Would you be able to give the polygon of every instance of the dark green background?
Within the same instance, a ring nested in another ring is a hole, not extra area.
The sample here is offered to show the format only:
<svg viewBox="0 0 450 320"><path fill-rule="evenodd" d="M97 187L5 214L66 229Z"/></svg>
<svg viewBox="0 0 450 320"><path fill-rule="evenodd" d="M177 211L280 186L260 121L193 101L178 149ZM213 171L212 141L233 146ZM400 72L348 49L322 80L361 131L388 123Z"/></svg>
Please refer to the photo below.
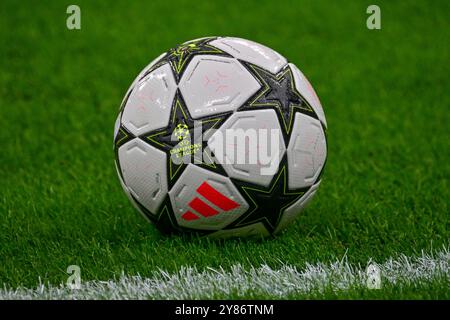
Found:
<svg viewBox="0 0 450 320"><path fill-rule="evenodd" d="M364 264L371 257L380 262L399 253L416 254L423 250L439 249L449 244L448 186L449 164L449 19L449 1L376 1L381 8L382 29L373 31L366 29L367 1L76 1L81 8L81 31L69 31L66 27L66 7L72 3L56 1L31 2L2 0L0 6L0 284L34 286L40 279L54 283L65 282L67 265L80 264L83 279L108 279L121 273L149 275L158 268L174 271L182 265L226 267L239 262L247 266L265 262L272 266L288 263L301 267L304 263L340 259L346 251L350 262ZM122 98L133 79L148 62L177 43L209 35L226 35L247 38L274 48L298 66L312 82L323 104L328 122L329 158L321 187L314 201L295 223L279 237L262 241L215 241L162 236L136 213L121 190L113 165L112 134L115 117ZM419 288L394 291L392 297L444 297L448 287L431 284Z"/></svg>

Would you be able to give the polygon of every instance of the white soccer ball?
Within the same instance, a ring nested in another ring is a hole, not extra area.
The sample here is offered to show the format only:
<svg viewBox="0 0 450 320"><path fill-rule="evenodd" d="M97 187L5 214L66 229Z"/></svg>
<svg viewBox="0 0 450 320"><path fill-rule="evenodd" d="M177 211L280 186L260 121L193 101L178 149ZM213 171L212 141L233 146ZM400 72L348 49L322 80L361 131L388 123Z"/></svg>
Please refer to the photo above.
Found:
<svg viewBox="0 0 450 320"><path fill-rule="evenodd" d="M252 41L229 37L207 37L186 42L157 57L135 79L122 102L115 126L114 143L116 168L124 191L138 210L164 232L192 232L219 237L258 235L263 236L278 233L293 221L317 191L326 159L327 151L325 115L315 91L299 69L274 50Z"/></svg>

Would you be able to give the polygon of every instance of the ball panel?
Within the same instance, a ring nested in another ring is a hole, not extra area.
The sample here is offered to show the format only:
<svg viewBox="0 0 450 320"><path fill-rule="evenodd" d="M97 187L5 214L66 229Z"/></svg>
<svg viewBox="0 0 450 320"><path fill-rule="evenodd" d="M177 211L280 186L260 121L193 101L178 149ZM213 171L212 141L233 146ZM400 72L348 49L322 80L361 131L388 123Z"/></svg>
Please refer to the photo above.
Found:
<svg viewBox="0 0 450 320"><path fill-rule="evenodd" d="M204 37L198 38L190 40L189 40L183 43L184 44L194 43L197 42L208 39L213 39L218 37L215 36L208 36Z"/></svg>
<svg viewBox="0 0 450 320"><path fill-rule="evenodd" d="M118 134L121 122L120 119L121 121L121 113L119 113L116 119L114 127L114 134L113 143L115 142L117 135Z"/></svg>
<svg viewBox="0 0 450 320"><path fill-rule="evenodd" d="M169 118L173 99L177 88L170 66L167 64L164 65L151 72L135 85L134 89L131 93L123 111L122 120L123 125L134 135L140 135L150 131L162 128L168 125Z"/></svg>
<svg viewBox="0 0 450 320"><path fill-rule="evenodd" d="M175 184L169 192L170 199L178 225L192 229L209 230L218 230L225 227L243 214L250 207L229 178L191 164L189 164L184 171Z"/></svg>
<svg viewBox="0 0 450 320"><path fill-rule="evenodd" d="M148 216L142 211L131 194L128 188L122 178L119 172L119 169L116 162L115 161L115 165L116 171L118 175L120 183L127 197L133 206L148 222L152 222Z"/></svg>
<svg viewBox="0 0 450 320"><path fill-rule="evenodd" d="M222 166L230 177L267 187L278 170L278 167L286 149L278 119L274 110L270 109L259 110L250 111L242 111L234 113L231 117L227 119L217 132L212 135L208 140L208 146L214 153L217 158L222 160ZM272 145L272 130L277 133L275 137L278 137L278 148ZM231 141L227 138L228 130L233 130L235 136ZM246 139L254 141L253 143L246 142ZM263 133L266 132L265 139ZM240 158L245 161L239 161ZM263 158L267 155L267 159Z"/></svg>
<svg viewBox="0 0 450 320"><path fill-rule="evenodd" d="M287 60L277 52L261 44L248 40L238 38L227 37L223 38L219 38L210 42L210 44L232 55L238 59L246 61L256 65L273 73L277 73L287 64Z"/></svg>
<svg viewBox="0 0 450 320"><path fill-rule="evenodd" d="M122 107L124 103L125 103L127 98L130 94L132 90L141 77L147 72L159 61L167 54L165 53L162 54L150 62L138 75L133 81L131 85L129 87L120 105Z"/></svg>
<svg viewBox="0 0 450 320"><path fill-rule="evenodd" d="M259 222L247 226L230 229L220 230L208 235L208 237L215 238L225 238L246 237L266 237L270 235L269 231L265 227L263 223Z"/></svg>
<svg viewBox="0 0 450 320"><path fill-rule="evenodd" d="M290 63L289 66L293 72L295 84L298 91L306 100L311 106L317 115L319 119L324 125L326 127L327 125L325 115L322 106L318 97L314 89L308 80L304 75L294 64Z"/></svg>
<svg viewBox="0 0 450 320"><path fill-rule="evenodd" d="M138 82L142 77L144 75L150 71L167 53L163 53L149 63L139 74L134 81L134 83Z"/></svg>
<svg viewBox="0 0 450 320"><path fill-rule="evenodd" d="M290 189L295 189L307 187L313 184L316 180L321 171L326 159L326 141L324 132L320 123L318 120L301 113L295 113L293 130L287 150L288 164L288 185Z"/></svg>
<svg viewBox="0 0 450 320"><path fill-rule="evenodd" d="M128 191L146 208L152 213L156 213L159 207L163 201L168 191L167 181L166 158L165 153L147 144L137 137L121 146L118 151L118 157L123 178Z"/></svg>
<svg viewBox="0 0 450 320"><path fill-rule="evenodd" d="M179 87L186 103L188 109L194 120L202 117L235 110L239 107L260 88L259 84L245 68L237 60L225 57L208 55L197 55L192 60L187 67L179 83Z"/></svg>
<svg viewBox="0 0 450 320"><path fill-rule="evenodd" d="M285 210L276 229L275 228L274 234L278 233L284 229L296 219L300 213L306 206L311 200L314 196L320 184L320 181L314 185L296 202L289 207L285 209Z"/></svg>

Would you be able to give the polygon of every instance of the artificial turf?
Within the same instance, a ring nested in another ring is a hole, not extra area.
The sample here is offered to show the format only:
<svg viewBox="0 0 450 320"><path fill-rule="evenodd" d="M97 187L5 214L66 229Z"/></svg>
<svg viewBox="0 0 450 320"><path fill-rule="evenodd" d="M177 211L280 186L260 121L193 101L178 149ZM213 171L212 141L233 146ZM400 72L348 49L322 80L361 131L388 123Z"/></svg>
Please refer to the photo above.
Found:
<svg viewBox="0 0 450 320"><path fill-rule="evenodd" d="M106 2L76 1L81 9L81 30L71 31L66 28L68 2L29 3L3 0L0 4L0 178L0 286L34 286L40 281L65 282L67 265L77 264L81 267L82 279L109 279L121 273L148 275L159 268L173 272L183 265L226 268L236 263L249 266L264 263L275 267L283 263L302 267L306 262L329 261L347 255L350 263L366 263L369 257L380 261L400 253L408 255L448 245L450 237L448 203L449 154L450 56L448 41L450 35L449 2L380 1L382 30L367 30L366 23L368 1L204 1L114 1ZM122 98L133 79L148 62L177 43L207 35L228 35L251 39L274 48L298 66L311 81L322 101L328 122L328 160L320 189L314 200L295 223L279 236L265 240L235 240L223 241L162 235L136 212L122 191L114 169L112 145L113 125ZM350 292L341 297L435 298L449 296L443 285L428 284L397 292L394 288L385 297L382 293Z"/></svg>

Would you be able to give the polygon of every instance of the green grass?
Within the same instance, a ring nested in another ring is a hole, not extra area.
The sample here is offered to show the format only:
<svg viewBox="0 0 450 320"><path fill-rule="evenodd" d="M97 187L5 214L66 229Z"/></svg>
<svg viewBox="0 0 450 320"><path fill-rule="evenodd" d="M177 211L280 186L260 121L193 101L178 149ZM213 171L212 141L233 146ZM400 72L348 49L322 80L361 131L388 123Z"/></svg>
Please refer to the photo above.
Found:
<svg viewBox="0 0 450 320"><path fill-rule="evenodd" d="M227 267L238 262L248 266L263 263L276 267L282 262L301 267L307 262L335 260L346 252L351 263L365 263L369 257L381 261L400 252L407 255L449 244L448 179L450 174L449 159L450 52L448 43L450 26L448 2L377 1L382 11L382 30L370 31L365 26L367 1L263 1L247 2L212 1L197 3L190 1L114 1L108 2L78 1L82 14L82 30L70 31L65 28L66 8L71 2L30 3L3 0L0 5L0 179L0 284L34 286L39 278L54 283L65 281L67 265L77 264L81 267L83 280L112 278L123 270L129 274L149 275L159 267L173 272L183 265ZM282 53L308 76L321 99L328 121L329 158L320 191L298 220L279 237L262 241L236 240L221 242L205 239L163 236L134 210L121 189L113 164L112 131L119 103L136 74L152 59L175 44L205 35L234 35L263 43ZM438 298L448 296L448 287L432 283L400 292L392 288L383 298ZM347 294L320 296L327 298L378 298L377 293L356 290Z"/></svg>
<svg viewBox="0 0 450 320"><path fill-rule="evenodd" d="M395 285L388 285L376 290L360 287L345 291L340 291L336 292L331 289L320 292L312 292L309 294L295 294L288 296L288 299L331 299L335 300L352 299L388 299L392 300L421 299L432 299L434 300L449 299L448 278L437 278L430 281L417 284L405 284L399 283Z"/></svg>
<svg viewBox="0 0 450 320"><path fill-rule="evenodd" d="M351 290L345 291L337 291L333 288L326 289L322 291L313 291L307 294L299 293L291 294L286 297L287 300L296 299L330 299L334 300L363 299L377 300L386 299L392 300L423 299L431 299L435 300L450 299L447 278L438 278L426 282L415 284L409 284L399 283L395 285L388 285L376 290L363 287L355 287ZM249 292L246 298L251 299L267 299L267 296L263 296ZM234 296L226 296L219 294L213 299L225 299L229 298L234 299L241 299L242 297L238 295Z"/></svg>

